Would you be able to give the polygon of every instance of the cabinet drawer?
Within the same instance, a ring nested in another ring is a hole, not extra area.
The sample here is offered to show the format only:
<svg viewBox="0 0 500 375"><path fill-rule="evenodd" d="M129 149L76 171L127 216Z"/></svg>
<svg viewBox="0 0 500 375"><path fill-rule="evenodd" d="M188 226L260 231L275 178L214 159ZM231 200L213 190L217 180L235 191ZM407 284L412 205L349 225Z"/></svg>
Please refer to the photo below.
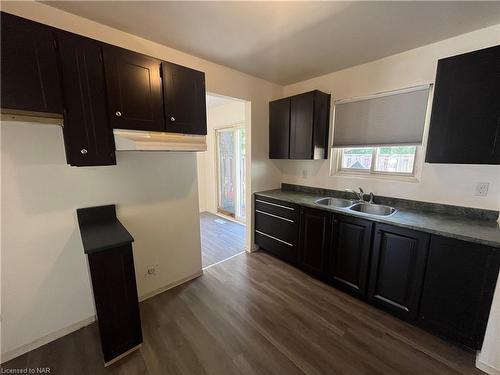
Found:
<svg viewBox="0 0 500 375"><path fill-rule="evenodd" d="M297 259L298 250L296 244L286 242L267 234L264 232L257 230L255 232L255 243L259 245L263 249L273 254L282 259L295 263Z"/></svg>
<svg viewBox="0 0 500 375"><path fill-rule="evenodd" d="M296 221L298 216L298 211L297 206L289 203L267 197L263 197L256 195L255 198L255 209L260 211L276 215L280 217L290 219Z"/></svg>
<svg viewBox="0 0 500 375"><path fill-rule="evenodd" d="M292 219L285 218L274 214L269 213L255 209L255 226L256 230L263 232L279 239L290 243L294 245L296 244L298 231L297 230L297 225L296 220Z"/></svg>

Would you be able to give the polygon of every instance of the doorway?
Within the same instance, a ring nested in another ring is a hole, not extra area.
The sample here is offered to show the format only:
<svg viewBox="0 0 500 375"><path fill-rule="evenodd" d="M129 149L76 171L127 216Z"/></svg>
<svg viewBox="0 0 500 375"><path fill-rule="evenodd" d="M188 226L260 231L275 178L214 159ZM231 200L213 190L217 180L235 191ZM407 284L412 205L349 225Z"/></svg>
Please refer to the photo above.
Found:
<svg viewBox="0 0 500 375"><path fill-rule="evenodd" d="M246 145L245 128L243 124L226 128L219 128L215 130L216 134L217 183L217 212L235 219L240 222L245 222L246 214L245 176L246 164Z"/></svg>
<svg viewBox="0 0 500 375"><path fill-rule="evenodd" d="M248 246L249 238L246 228L246 220L249 213L248 202L250 198L247 183L250 177L250 103L243 100L211 94L207 94L207 151L197 153L198 173L198 189L199 195L202 260L203 268L210 267L244 252Z"/></svg>

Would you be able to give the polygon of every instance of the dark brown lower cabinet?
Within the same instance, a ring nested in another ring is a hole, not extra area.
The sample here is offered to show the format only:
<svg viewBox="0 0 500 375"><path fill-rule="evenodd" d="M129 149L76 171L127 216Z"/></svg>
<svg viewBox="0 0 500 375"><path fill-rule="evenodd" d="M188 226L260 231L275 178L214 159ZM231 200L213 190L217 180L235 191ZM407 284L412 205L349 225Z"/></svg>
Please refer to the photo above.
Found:
<svg viewBox="0 0 500 375"><path fill-rule="evenodd" d="M311 275L355 296L359 297L403 319L423 327L467 348L480 349L483 340L500 266L500 249L380 223L375 223L371 220L305 207L263 196L256 195L255 201L256 243L264 249L281 258L290 261Z"/></svg>
<svg viewBox="0 0 500 375"><path fill-rule="evenodd" d="M105 363L108 363L120 355L136 347L142 343L142 335L137 292L133 256L131 243L123 246L88 254L91 277L104 359Z"/></svg>
<svg viewBox="0 0 500 375"><path fill-rule="evenodd" d="M255 196L254 206L255 208L255 242L263 249L288 262L296 264L298 259L299 216L297 206L275 200L265 197Z"/></svg>
<svg viewBox="0 0 500 375"><path fill-rule="evenodd" d="M472 349L480 349L484 335L489 314L500 264L500 250L486 246L438 236L432 236L421 303L419 322L431 330L454 340Z"/></svg>
<svg viewBox="0 0 500 375"><path fill-rule="evenodd" d="M345 216L335 215L333 220L331 245L329 253L330 257L328 272L328 278L329 282L338 287L351 293L364 296L366 291L366 285L369 263L372 228L373 225L371 221Z"/></svg>
<svg viewBox="0 0 500 375"><path fill-rule="evenodd" d="M329 232L331 217L330 213L320 210L302 207L301 210L301 222L299 266L305 271L314 276L321 279L325 278L327 262L327 255L329 243Z"/></svg>
<svg viewBox="0 0 500 375"><path fill-rule="evenodd" d="M383 224L376 224L372 251L372 255L368 293L368 297L372 302L402 318L411 320L417 317L420 298L424 276L429 240L429 234Z"/></svg>

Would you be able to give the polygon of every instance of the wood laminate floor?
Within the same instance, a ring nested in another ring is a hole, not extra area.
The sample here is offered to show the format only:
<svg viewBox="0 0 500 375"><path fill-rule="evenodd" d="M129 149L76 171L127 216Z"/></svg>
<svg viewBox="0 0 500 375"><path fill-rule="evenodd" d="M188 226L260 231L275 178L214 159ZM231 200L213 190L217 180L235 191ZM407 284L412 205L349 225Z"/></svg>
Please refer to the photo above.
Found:
<svg viewBox="0 0 500 375"><path fill-rule="evenodd" d="M202 255L202 266L206 267L214 264L231 257L245 250L245 237L246 227L242 224L237 223L207 212L202 212L200 215L201 241Z"/></svg>
<svg viewBox="0 0 500 375"><path fill-rule="evenodd" d="M240 375L259 374L298 375L307 374L484 374L474 367L474 356L435 337L347 295L262 252L245 253L205 270L203 276L142 302L140 306L144 337L144 342L140 350L107 368L103 367L96 323L6 363L5 368L50 367L53 374L77 375L84 374L188 374Z"/></svg>

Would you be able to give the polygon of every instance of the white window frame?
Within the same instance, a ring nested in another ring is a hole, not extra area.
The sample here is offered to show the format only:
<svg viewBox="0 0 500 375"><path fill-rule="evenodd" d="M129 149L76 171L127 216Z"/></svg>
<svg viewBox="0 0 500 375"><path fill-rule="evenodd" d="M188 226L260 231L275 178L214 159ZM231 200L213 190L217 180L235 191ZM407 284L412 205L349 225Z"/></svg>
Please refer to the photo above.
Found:
<svg viewBox="0 0 500 375"><path fill-rule="evenodd" d="M399 145L375 146L370 146L362 146L348 147L351 148L364 148L362 147L373 148L371 165L369 169L362 169L342 168L342 148L331 148L331 159L330 176L368 178L373 178L395 180L411 182L419 182L422 163L423 147L419 145L416 145L416 149L412 173L376 171L375 168L376 160L379 147L386 147L397 146Z"/></svg>

